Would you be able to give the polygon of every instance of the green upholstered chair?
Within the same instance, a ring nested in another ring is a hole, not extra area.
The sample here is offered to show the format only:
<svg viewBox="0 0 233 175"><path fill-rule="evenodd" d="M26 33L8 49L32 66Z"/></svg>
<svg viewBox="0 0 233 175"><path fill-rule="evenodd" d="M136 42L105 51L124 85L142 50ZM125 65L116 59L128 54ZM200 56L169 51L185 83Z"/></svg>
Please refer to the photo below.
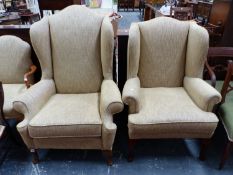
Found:
<svg viewBox="0 0 233 175"><path fill-rule="evenodd" d="M226 63L226 58L229 59L229 58L233 59L233 48L231 47L210 47L208 53L208 61L210 62L214 61L216 62L218 58L220 64L216 64L211 67L210 67L207 62L207 67L211 68L209 72L211 76L211 84L220 92L222 96L222 100L216 111L217 112L222 123L224 127L228 138L228 142L227 142L225 147L223 153L219 167L219 169L222 169L225 163L225 162L233 148L233 90L231 81L233 76L233 62L229 60L226 72L225 80L215 80L217 79L214 72L218 70L224 70L225 67L226 69L226 64L223 67L222 64Z"/></svg>
<svg viewBox="0 0 233 175"><path fill-rule="evenodd" d="M223 153L221 161L219 167L221 170L223 167L225 162L233 148L233 90L232 82L233 72L233 62L231 61L229 61L227 74L224 82L222 85L221 93L223 98L220 106L218 110L219 115L226 132L227 133L228 141L224 149L224 153ZM216 87L219 88L220 88L221 85L220 82L219 82Z"/></svg>
<svg viewBox="0 0 233 175"><path fill-rule="evenodd" d="M129 106L128 126L129 132L129 160L132 160L132 150L135 140L141 139L180 138L198 138L204 140L202 150L200 156L201 160L205 158L204 153L206 148L206 144L212 136L218 124L218 119L214 113L212 113L213 106L221 101L221 94L202 79L204 65L207 55L209 38L207 30L193 22L185 21L179 21L172 18L160 17L145 22L135 23L131 25L129 33L128 52L128 69L127 75L128 79L124 87L122 100Z"/></svg>

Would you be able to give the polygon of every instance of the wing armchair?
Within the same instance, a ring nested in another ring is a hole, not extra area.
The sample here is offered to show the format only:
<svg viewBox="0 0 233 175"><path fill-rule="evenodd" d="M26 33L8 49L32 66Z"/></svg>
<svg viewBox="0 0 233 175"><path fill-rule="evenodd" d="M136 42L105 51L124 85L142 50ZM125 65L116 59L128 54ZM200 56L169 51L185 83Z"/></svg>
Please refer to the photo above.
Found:
<svg viewBox="0 0 233 175"><path fill-rule="evenodd" d="M40 62L42 70L42 79L14 102L14 108L25 116L24 120L18 124L17 128L21 135L26 145L30 149L34 156L33 163L38 161L37 149L41 148L52 149L99 149L106 153L108 165L112 165L111 152L113 143L117 127L113 122L113 114L120 112L123 108L123 104L121 100L121 96L117 86L112 79L112 71L113 49L114 42L112 25L108 17L104 17L91 12L91 10L82 6L74 5L68 7L56 14L49 17L45 17L40 21L31 26L30 33L32 44Z"/></svg>
<svg viewBox="0 0 233 175"><path fill-rule="evenodd" d="M128 127L129 135L129 162L133 157L133 147L137 139L170 138L193 138L210 139L218 123L218 119L212 111L214 105L220 102L222 96L215 89L202 80L202 74L208 48L208 34L206 30L193 22L183 22L175 19L164 17L160 17L149 21L132 24L129 32L128 51L128 70L127 75L128 79L123 90L123 100L125 104L129 105ZM204 153L207 141L204 141L200 159L204 159Z"/></svg>
<svg viewBox="0 0 233 175"><path fill-rule="evenodd" d="M35 72L36 68L33 64L32 66L31 55L31 50L30 45L19 38L14 36L6 35L0 37L0 62L1 60L0 69L0 82L2 80L5 99L4 100L3 112L6 119L14 118L20 121L23 119L23 115L15 110L13 108L13 100L19 95L25 91L29 87L33 80L33 76L30 76Z"/></svg>

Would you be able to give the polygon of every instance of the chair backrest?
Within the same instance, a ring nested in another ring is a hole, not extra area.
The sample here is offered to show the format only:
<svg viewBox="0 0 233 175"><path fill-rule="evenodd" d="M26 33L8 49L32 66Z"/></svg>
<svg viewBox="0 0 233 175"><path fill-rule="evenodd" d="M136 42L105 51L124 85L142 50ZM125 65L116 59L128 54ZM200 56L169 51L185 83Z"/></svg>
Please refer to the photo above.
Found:
<svg viewBox="0 0 233 175"><path fill-rule="evenodd" d="M112 69L113 47L113 30L109 19L94 13L89 9L85 7L77 5L73 5L68 7L56 14L48 17L46 17L32 26L30 32L32 43L35 51L39 59L42 69L42 79L54 79L57 91L57 93L84 93L99 92L103 78L112 79Z"/></svg>
<svg viewBox="0 0 233 175"><path fill-rule="evenodd" d="M0 79L2 83L15 84L20 83L24 83L24 74L29 71L29 69L32 63L31 60L31 49L29 44L17 37L8 35L6 35L0 37Z"/></svg>
<svg viewBox="0 0 233 175"><path fill-rule="evenodd" d="M227 61L231 59L232 61L233 59L233 47L210 47L208 51L208 58L206 64L207 68L208 66L208 71L211 69L211 72L208 72L209 74L211 74L211 84L214 88L216 84L216 79L221 80L222 80L225 78L227 71ZM208 76L210 75L206 74L205 77L206 79L210 78Z"/></svg>
<svg viewBox="0 0 233 175"><path fill-rule="evenodd" d="M146 22L136 23L131 26L129 34L128 55L128 78L138 76L141 82L141 87L178 87L183 86L183 80L184 76L197 77L201 78L208 49L208 34L206 30L193 22L185 21L179 21L175 19L166 17L159 17Z"/></svg>
<svg viewBox="0 0 233 175"><path fill-rule="evenodd" d="M228 63L227 73L225 78L223 86L221 91L222 99L222 103L224 103L226 98L227 93L228 93L233 90L233 86L230 84L232 80L233 76L233 61L231 60L229 60Z"/></svg>

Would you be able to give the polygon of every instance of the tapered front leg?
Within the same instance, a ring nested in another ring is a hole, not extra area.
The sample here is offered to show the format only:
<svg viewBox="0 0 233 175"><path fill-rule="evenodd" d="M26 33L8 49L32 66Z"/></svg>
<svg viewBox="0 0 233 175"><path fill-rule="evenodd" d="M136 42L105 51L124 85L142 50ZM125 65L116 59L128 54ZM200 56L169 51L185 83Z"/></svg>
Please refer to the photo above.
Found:
<svg viewBox="0 0 233 175"><path fill-rule="evenodd" d="M32 163L35 164L39 163L39 159L38 150L36 149L31 149L30 151L32 154Z"/></svg>
<svg viewBox="0 0 233 175"><path fill-rule="evenodd" d="M132 162L134 158L134 146L135 148L136 140L134 139L129 139L128 142L128 158L127 156L128 162Z"/></svg>
<svg viewBox="0 0 233 175"><path fill-rule="evenodd" d="M206 152L209 145L211 141L211 139L201 139L201 148L200 152L199 159L202 161L206 160Z"/></svg>
<svg viewBox="0 0 233 175"><path fill-rule="evenodd" d="M112 166L113 163L112 158L112 151L110 150L104 150L102 151L105 158L107 162L108 167L109 166Z"/></svg>
<svg viewBox="0 0 233 175"><path fill-rule="evenodd" d="M228 141L224 149L224 150L221 160L219 167L219 169L222 169L225 163L225 162L229 156L229 155L231 152L233 148L233 142L229 141Z"/></svg>

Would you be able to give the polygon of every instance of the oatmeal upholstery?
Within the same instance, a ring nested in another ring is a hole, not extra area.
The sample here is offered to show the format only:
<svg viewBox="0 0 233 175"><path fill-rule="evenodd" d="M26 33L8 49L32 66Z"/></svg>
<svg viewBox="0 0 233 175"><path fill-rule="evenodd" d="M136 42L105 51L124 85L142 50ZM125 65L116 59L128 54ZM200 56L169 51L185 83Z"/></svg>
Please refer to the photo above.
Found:
<svg viewBox="0 0 233 175"><path fill-rule="evenodd" d="M129 105L129 114L128 118L129 138L134 139L163 138L210 138L213 134L218 123L218 119L212 111L215 104L219 103L221 99L221 95L213 88L201 79L208 48L208 34L206 30L193 22L185 21L179 21L175 19L166 17L159 17L148 21L136 23L132 24L129 32L128 53L128 64L127 81L124 86L122 98L125 104Z"/></svg>
<svg viewBox="0 0 233 175"><path fill-rule="evenodd" d="M16 126L21 135L25 143L29 149L45 148L62 149L93 149L112 150L117 127L113 122L113 114L120 112L123 108L123 105L118 87L112 79L113 39L113 30L109 18L93 13L87 8L83 6L74 5L68 7L56 14L49 17L45 17L40 21L31 26L30 33L33 47L39 59L42 70L42 79L25 93L14 101L14 109L25 116L24 120Z"/></svg>
<svg viewBox="0 0 233 175"><path fill-rule="evenodd" d="M15 36L7 35L2 35L4 36L0 36L0 63L1 61L0 68L0 80L3 84L4 96L5 97L4 102L3 111L7 119L11 118L15 118L19 120L24 116L13 109L13 99L22 93L26 90L26 87L24 83L24 74L29 71L30 66L32 65L31 56L31 50L30 45L19 38Z"/></svg>

